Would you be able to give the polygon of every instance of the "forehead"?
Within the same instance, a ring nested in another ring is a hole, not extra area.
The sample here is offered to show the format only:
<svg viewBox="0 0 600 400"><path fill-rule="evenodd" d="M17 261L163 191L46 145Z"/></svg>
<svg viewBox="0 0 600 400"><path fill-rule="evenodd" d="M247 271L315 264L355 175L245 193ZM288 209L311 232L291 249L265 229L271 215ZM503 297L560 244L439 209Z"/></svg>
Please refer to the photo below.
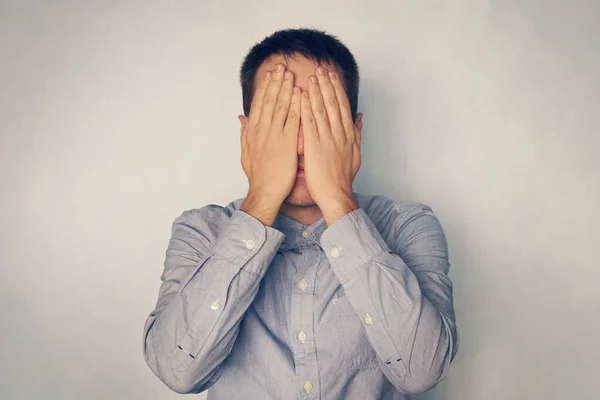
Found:
<svg viewBox="0 0 600 400"><path fill-rule="evenodd" d="M295 52L292 56L285 57L281 54L274 54L264 61L257 70L256 76L259 77L267 71L272 71L278 63L286 64L286 70L291 70L294 74L295 80L294 84L304 90L308 90L308 77L312 75L316 74L315 67L320 65L328 69L328 70L337 72L341 76L343 76L335 65L324 63L319 64L314 60L308 59L302 55ZM259 80L256 78L255 82Z"/></svg>

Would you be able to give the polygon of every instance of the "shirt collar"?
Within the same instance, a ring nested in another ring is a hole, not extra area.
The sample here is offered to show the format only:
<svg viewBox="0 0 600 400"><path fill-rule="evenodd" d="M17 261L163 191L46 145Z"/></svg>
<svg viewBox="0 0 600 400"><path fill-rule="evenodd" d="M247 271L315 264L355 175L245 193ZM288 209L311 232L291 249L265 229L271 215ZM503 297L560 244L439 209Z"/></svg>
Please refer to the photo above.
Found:
<svg viewBox="0 0 600 400"><path fill-rule="evenodd" d="M316 244L320 246L321 237L323 233L328 227L324 216L309 225L303 224L281 213L278 213L272 227L280 231L285 234L284 240L280 247L280 251L287 251L303 247L310 247ZM354 197L359 207L364 208L365 199L361 193L353 191ZM235 209L239 208L246 198L239 198L233 202Z"/></svg>
<svg viewBox="0 0 600 400"><path fill-rule="evenodd" d="M309 225L303 224L279 212L272 227L286 234L284 240L280 247L283 252L297 248L310 247L315 244L319 245L322 234L327 227L327 224L323 215L321 218Z"/></svg>

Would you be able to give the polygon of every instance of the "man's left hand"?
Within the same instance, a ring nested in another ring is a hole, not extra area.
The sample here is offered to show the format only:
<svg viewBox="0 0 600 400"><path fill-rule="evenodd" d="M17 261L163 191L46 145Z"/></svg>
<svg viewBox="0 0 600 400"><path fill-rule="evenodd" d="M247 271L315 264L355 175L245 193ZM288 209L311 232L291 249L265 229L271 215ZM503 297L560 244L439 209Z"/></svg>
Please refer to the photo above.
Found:
<svg viewBox="0 0 600 400"><path fill-rule="evenodd" d="M336 219L358 208L352 192L352 183L361 165L361 131L355 125L352 118L349 102L340 78L335 72L331 77L325 67L316 67L317 83L311 80L314 76L308 78L308 92L303 92L301 104L301 117L303 129L305 178L308 190L312 198L319 207L330 225Z"/></svg>

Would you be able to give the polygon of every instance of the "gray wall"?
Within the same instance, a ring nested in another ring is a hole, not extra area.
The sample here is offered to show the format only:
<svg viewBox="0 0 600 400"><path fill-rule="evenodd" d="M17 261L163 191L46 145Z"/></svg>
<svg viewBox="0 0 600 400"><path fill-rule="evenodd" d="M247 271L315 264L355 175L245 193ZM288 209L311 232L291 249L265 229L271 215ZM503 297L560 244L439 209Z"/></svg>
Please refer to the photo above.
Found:
<svg viewBox="0 0 600 400"><path fill-rule="evenodd" d="M356 182L356 190L429 203L440 218L448 236L461 348L446 380L422 399L500 400L511 399L596 399L600 390L598 374L600 323L599 269L600 139L600 1L372 1L298 2L264 1L250 9L246 2L186 2L56 1L52 2L2 1L0 8L0 224L0 363L0 399L178 399L145 366L142 355L142 327L156 300L171 223L184 210L212 203L225 204L246 194L247 182L240 165L238 114L242 112L237 70L248 47L278 28L313 26L338 35L356 55L362 76L359 110L364 113L363 164Z"/></svg>

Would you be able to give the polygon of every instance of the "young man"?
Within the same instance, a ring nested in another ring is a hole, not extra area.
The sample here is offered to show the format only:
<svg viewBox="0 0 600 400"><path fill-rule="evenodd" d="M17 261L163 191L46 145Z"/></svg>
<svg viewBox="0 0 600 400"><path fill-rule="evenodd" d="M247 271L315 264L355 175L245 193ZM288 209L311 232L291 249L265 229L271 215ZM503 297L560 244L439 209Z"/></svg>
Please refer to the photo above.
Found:
<svg viewBox="0 0 600 400"><path fill-rule="evenodd" d="M311 28L275 32L250 50L240 70L245 116L239 116L242 152L241 163L250 183L248 195L223 207L212 204L185 212L175 220L166 256L158 301L144 326L144 353L147 364L166 385L178 393L198 393L208 389L208 400L261 399L408 399L408 395L429 390L445 376L458 348L446 238L433 209L423 204L352 192L352 184L360 166L362 113L356 114L359 78L357 65L350 51L335 37Z"/></svg>

